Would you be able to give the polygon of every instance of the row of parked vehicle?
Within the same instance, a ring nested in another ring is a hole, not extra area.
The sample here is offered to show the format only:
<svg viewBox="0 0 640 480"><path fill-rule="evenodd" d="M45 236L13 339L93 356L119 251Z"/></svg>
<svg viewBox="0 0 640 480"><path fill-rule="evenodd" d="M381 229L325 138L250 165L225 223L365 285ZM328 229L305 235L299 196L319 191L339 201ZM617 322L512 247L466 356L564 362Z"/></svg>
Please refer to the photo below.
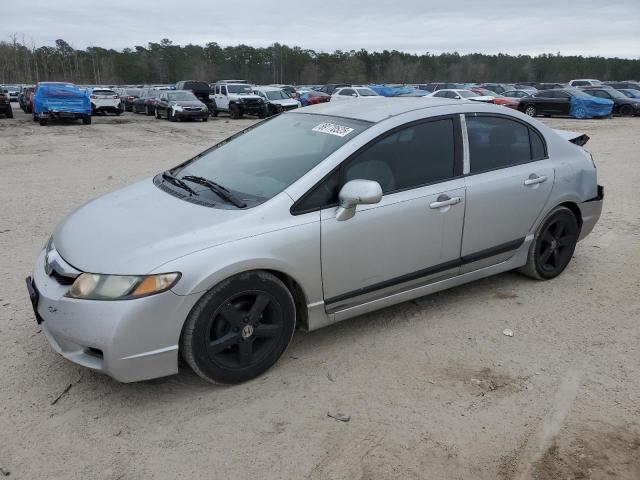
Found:
<svg viewBox="0 0 640 480"><path fill-rule="evenodd" d="M289 85L254 86L243 80L224 80L210 84L204 81L184 80L173 85L129 86L78 86L62 82L42 82L35 86L4 86L0 95L0 112L9 117L13 115L10 102L17 101L24 112L33 114L33 119L45 125L50 118L81 118L85 124L91 123L91 115L111 113L117 115L129 111L171 120L196 119L207 121L210 116L216 117L221 113L227 113L235 119L248 115L264 118L287 110L330 101L361 100L369 101L384 97L436 97L487 102L519 110L531 116L569 115L578 118L640 115L640 83L635 81L603 82L593 79L576 79L566 83L469 83L465 84L441 82L407 85L361 85L339 84L295 86ZM36 98L41 99L36 109Z"/></svg>

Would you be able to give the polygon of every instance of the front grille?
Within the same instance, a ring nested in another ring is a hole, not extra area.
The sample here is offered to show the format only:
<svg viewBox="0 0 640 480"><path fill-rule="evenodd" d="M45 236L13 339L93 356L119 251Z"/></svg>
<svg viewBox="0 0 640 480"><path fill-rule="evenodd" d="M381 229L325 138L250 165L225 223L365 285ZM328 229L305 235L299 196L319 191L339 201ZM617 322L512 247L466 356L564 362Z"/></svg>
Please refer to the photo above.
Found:
<svg viewBox="0 0 640 480"><path fill-rule="evenodd" d="M75 280L75 278L62 275L58 272L54 270L53 270L50 276L55 279L58 283L62 285L69 286L73 284Z"/></svg>
<svg viewBox="0 0 640 480"><path fill-rule="evenodd" d="M185 111L201 111L201 108L199 107L183 107Z"/></svg>

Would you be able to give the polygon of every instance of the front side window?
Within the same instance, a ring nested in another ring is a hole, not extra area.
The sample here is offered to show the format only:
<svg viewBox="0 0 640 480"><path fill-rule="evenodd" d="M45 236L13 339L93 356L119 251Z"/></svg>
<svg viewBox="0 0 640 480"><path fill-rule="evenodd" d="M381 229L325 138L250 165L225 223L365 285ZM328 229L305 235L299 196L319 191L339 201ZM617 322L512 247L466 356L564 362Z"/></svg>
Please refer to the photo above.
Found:
<svg viewBox="0 0 640 480"><path fill-rule="evenodd" d="M528 127L520 122L501 117L481 116L476 117L467 116L466 120L469 145L470 165L470 174L497 169L528 162L531 160L531 152Z"/></svg>
<svg viewBox="0 0 640 480"><path fill-rule="evenodd" d="M227 85L227 91L230 93L241 93L248 94L252 93L251 85L237 84L235 85Z"/></svg>
<svg viewBox="0 0 640 480"><path fill-rule="evenodd" d="M443 119L418 124L399 130L379 140L348 162L344 168L344 181L361 179L377 181L381 186L384 194L416 187L448 179L454 176L455 155L454 126L452 119Z"/></svg>
<svg viewBox="0 0 640 480"><path fill-rule="evenodd" d="M284 114L264 122L215 147L173 173L180 178L189 175L203 177L216 183L233 192L250 205L268 200L286 188L301 177L335 151L370 126L369 122L321 115L305 114ZM286 142L272 141L286 135Z"/></svg>
<svg viewBox="0 0 640 480"><path fill-rule="evenodd" d="M356 92L352 89L342 89L341 91L340 89L339 95L344 96L350 96Z"/></svg>

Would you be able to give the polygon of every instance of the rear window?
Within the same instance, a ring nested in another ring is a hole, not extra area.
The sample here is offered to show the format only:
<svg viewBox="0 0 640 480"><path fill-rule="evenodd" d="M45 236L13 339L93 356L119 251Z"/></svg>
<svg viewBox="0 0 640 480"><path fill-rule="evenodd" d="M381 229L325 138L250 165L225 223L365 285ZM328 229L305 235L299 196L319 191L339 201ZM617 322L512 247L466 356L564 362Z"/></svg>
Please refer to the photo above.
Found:
<svg viewBox="0 0 640 480"><path fill-rule="evenodd" d="M210 88L209 86L210 85L205 82L184 82L182 89L188 90L192 90L200 92L205 92L203 91L209 92Z"/></svg>
<svg viewBox="0 0 640 480"><path fill-rule="evenodd" d="M108 95L112 96L116 95L114 91L110 90L93 90L92 94L93 93L95 95Z"/></svg>

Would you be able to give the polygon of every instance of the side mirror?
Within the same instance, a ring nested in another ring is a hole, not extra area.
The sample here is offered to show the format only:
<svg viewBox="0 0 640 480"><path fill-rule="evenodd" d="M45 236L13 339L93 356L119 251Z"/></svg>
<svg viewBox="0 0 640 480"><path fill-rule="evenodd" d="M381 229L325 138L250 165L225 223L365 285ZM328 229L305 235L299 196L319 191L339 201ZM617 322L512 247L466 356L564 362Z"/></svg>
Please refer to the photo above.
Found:
<svg viewBox="0 0 640 480"><path fill-rule="evenodd" d="M357 205L362 204L375 204L380 202L383 194L382 189L379 183L371 180L353 180L346 183L341 189L339 193L339 206L336 213L336 221L343 221L352 218L355 214Z"/></svg>

